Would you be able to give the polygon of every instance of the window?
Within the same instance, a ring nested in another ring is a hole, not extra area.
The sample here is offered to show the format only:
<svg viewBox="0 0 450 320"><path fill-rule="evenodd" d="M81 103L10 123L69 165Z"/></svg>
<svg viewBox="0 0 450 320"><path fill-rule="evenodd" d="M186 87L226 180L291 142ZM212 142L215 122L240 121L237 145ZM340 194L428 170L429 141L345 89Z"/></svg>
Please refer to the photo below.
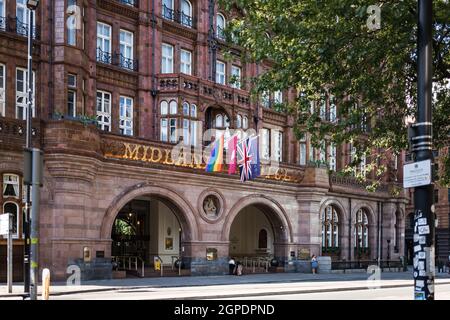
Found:
<svg viewBox="0 0 450 320"><path fill-rule="evenodd" d="M194 104L192 104L191 107L191 117L192 117L196 118L197 116L197 106Z"/></svg>
<svg viewBox="0 0 450 320"><path fill-rule="evenodd" d="M190 51L184 50L182 49L181 51L181 55L180 72L185 74L190 75L192 74L192 55Z"/></svg>
<svg viewBox="0 0 450 320"><path fill-rule="evenodd" d="M188 102L184 102L183 105L183 116L189 117L190 113L190 106Z"/></svg>
<svg viewBox="0 0 450 320"><path fill-rule="evenodd" d="M190 27L192 27L192 7L191 3L187 0L181 0L181 19L180 23L185 26Z"/></svg>
<svg viewBox="0 0 450 320"><path fill-rule="evenodd" d="M314 162L316 159L315 153L315 149L312 143L310 142L312 141L308 141L309 153L309 160L310 162Z"/></svg>
<svg viewBox="0 0 450 320"><path fill-rule="evenodd" d="M160 105L161 109L160 113L161 113L162 116L168 114L168 109L169 105L167 101L162 101Z"/></svg>
<svg viewBox="0 0 450 320"><path fill-rule="evenodd" d="M331 143L329 147L329 169L333 171L336 171L336 155L337 149L335 144L333 143Z"/></svg>
<svg viewBox="0 0 450 320"><path fill-rule="evenodd" d="M173 46L166 44L162 44L162 56L161 69L161 73L173 73L173 63L174 65L173 56Z"/></svg>
<svg viewBox="0 0 450 320"><path fill-rule="evenodd" d="M436 203L436 205L439 201L439 189L434 189L434 194L433 192L434 198L434 203Z"/></svg>
<svg viewBox="0 0 450 320"><path fill-rule="evenodd" d="M111 48L111 26L97 21L97 61L104 63L110 64L112 63Z"/></svg>
<svg viewBox="0 0 450 320"><path fill-rule="evenodd" d="M76 115L76 111L77 93L76 91L77 87L77 83L76 79L77 79L76 75L70 74L68 76L68 83L69 91L68 89L67 109L67 115L70 116L75 117Z"/></svg>
<svg viewBox="0 0 450 320"><path fill-rule="evenodd" d="M177 122L176 119L171 118L169 122L169 132L170 142L172 143L176 143L177 141L177 136L176 132L177 126L176 127Z"/></svg>
<svg viewBox="0 0 450 320"><path fill-rule="evenodd" d="M161 133L160 137L161 141L167 142L168 140L168 135L167 131L168 125L168 119L164 118L162 119L161 120Z"/></svg>
<svg viewBox="0 0 450 320"><path fill-rule="evenodd" d="M226 81L226 67L225 63L218 60L217 59L216 66L216 83L220 84L225 85Z"/></svg>
<svg viewBox="0 0 450 320"><path fill-rule="evenodd" d="M275 91L274 94L274 103L279 103L277 104L283 103L283 95L282 91Z"/></svg>
<svg viewBox="0 0 450 320"><path fill-rule="evenodd" d="M170 114L173 115L178 113L177 110L177 102L174 100L172 100L169 105L170 109Z"/></svg>
<svg viewBox="0 0 450 320"><path fill-rule="evenodd" d="M26 69L18 68L16 70L16 119L26 120L27 116L28 102L28 94L27 90L28 84L28 72ZM32 106L32 117L35 117L35 73L33 70L32 85L33 89Z"/></svg>
<svg viewBox="0 0 450 320"><path fill-rule="evenodd" d="M133 134L133 99L129 97L121 96L120 97L120 122L119 126L121 134L126 135L132 136Z"/></svg>
<svg viewBox="0 0 450 320"><path fill-rule="evenodd" d="M232 87L237 89L241 89L241 68L233 65L231 69L232 80L233 82L231 85Z"/></svg>
<svg viewBox="0 0 450 320"><path fill-rule="evenodd" d="M8 213L13 215L13 236L17 237L18 233L18 215L19 209L17 204L13 202L5 202L3 206L3 214L4 214Z"/></svg>
<svg viewBox="0 0 450 320"><path fill-rule="evenodd" d="M323 95L322 98L320 101L319 107L320 109L320 118L323 120L327 120L327 116L326 103L326 99Z"/></svg>
<svg viewBox="0 0 450 320"><path fill-rule="evenodd" d="M120 67L132 70L134 70L134 54L133 50L134 46L134 34L131 32L121 29L120 32L120 59L119 63Z"/></svg>
<svg viewBox="0 0 450 320"><path fill-rule="evenodd" d="M273 144L272 144L274 148L273 152L274 158L275 161L280 162L282 161L283 145L283 133L280 131L276 130L272 130L272 134Z"/></svg>
<svg viewBox="0 0 450 320"><path fill-rule="evenodd" d="M77 41L76 36L77 35L76 30L76 24L77 26L76 18L77 20L76 12L71 12L67 18L66 26L67 28L67 44L70 45L75 46L77 45ZM68 0L67 3L67 9L72 8L77 5L77 1L75 0Z"/></svg>
<svg viewBox="0 0 450 320"><path fill-rule="evenodd" d="M19 186L19 176L12 174L4 174L3 177L3 197L10 197L19 198L20 191Z"/></svg>
<svg viewBox="0 0 450 320"><path fill-rule="evenodd" d="M107 92L99 91L97 91L97 124L100 129L106 131L111 131L111 94Z"/></svg>
<svg viewBox="0 0 450 320"><path fill-rule="evenodd" d="M323 139L320 144L319 157L319 161L323 164L327 163L326 162L326 143Z"/></svg>
<svg viewBox="0 0 450 320"><path fill-rule="evenodd" d="M261 103L264 108L270 108L271 105L270 100L270 93L268 91L264 91L261 95Z"/></svg>
<svg viewBox="0 0 450 320"><path fill-rule="evenodd" d="M243 129L248 129L249 124L248 123L248 118L249 117L245 116L244 115L242 125Z"/></svg>
<svg viewBox="0 0 450 320"><path fill-rule="evenodd" d="M336 100L334 96L330 96L330 103L329 120L332 122L336 122L337 118L337 113Z"/></svg>
<svg viewBox="0 0 450 320"><path fill-rule="evenodd" d="M0 0L0 28L1 30L5 30L6 28L6 19L5 21L6 15L5 4L5 0Z"/></svg>
<svg viewBox="0 0 450 320"><path fill-rule="evenodd" d="M238 129L242 127L242 117L241 115L237 115L236 122L236 128L238 128Z"/></svg>
<svg viewBox="0 0 450 320"><path fill-rule="evenodd" d="M259 231L258 240L258 248L261 249L267 249L268 240L268 236L267 231L268 230L262 229Z"/></svg>
<svg viewBox="0 0 450 320"><path fill-rule="evenodd" d="M354 232L354 239L355 247L358 248L368 248L369 246L368 231L369 229L368 224L368 220L366 212L364 209L359 209L356 216Z"/></svg>
<svg viewBox="0 0 450 320"><path fill-rule="evenodd" d="M302 165L306 165L306 144L307 143L301 142L299 146L299 164Z"/></svg>
<svg viewBox="0 0 450 320"><path fill-rule="evenodd" d="M6 75L5 73L6 69L5 65L1 64L0 65L0 117L2 117L6 116L6 112L5 108L6 102ZM2 5L0 2L0 9Z"/></svg>
<svg viewBox="0 0 450 320"><path fill-rule="evenodd" d="M174 4L173 0L163 0L162 3L162 14L163 18L170 20L174 20Z"/></svg>
<svg viewBox="0 0 450 320"><path fill-rule="evenodd" d="M217 38L222 39L220 40L225 40L225 34L224 29L225 31L226 22L225 17L220 13L218 13L216 17L216 25L217 29L216 30L216 34Z"/></svg>
<svg viewBox="0 0 450 320"><path fill-rule="evenodd" d="M223 116L222 114L217 114L219 115L216 115L215 127L218 128L222 128L224 127Z"/></svg>
<svg viewBox="0 0 450 320"><path fill-rule="evenodd" d="M327 206L321 214L322 236L322 251L326 251L326 248L339 248L339 216L337 211L334 206Z"/></svg>
<svg viewBox="0 0 450 320"><path fill-rule="evenodd" d="M29 11L26 5L27 0L16 0L16 16L17 20L16 25L16 32L21 35L26 36L27 36L28 32L29 15ZM34 26L35 24L35 20L34 18L33 25Z"/></svg>
<svg viewBox="0 0 450 320"><path fill-rule="evenodd" d="M263 128L260 132L261 140L261 158L265 160L270 160L270 129Z"/></svg>

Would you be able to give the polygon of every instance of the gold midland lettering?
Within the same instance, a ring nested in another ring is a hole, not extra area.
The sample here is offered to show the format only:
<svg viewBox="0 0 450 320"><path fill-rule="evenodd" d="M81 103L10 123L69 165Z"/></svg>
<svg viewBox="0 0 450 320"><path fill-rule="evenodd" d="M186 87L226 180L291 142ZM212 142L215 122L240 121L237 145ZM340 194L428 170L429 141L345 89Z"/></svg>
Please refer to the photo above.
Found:
<svg viewBox="0 0 450 320"><path fill-rule="evenodd" d="M202 163L202 156L194 153L187 153L181 152L176 163L171 157L171 149L161 149L157 147L153 147L135 144L123 143L126 152L120 158L155 163L159 163L167 165L173 165L183 167L188 167L198 169L205 169L205 164ZM292 182L296 183L301 181L301 175L297 174L293 172L292 175L288 175L288 170L281 168L263 166L262 169L261 176L267 179L281 181ZM186 158L190 154L190 161ZM164 161L163 158L164 153L165 154Z"/></svg>

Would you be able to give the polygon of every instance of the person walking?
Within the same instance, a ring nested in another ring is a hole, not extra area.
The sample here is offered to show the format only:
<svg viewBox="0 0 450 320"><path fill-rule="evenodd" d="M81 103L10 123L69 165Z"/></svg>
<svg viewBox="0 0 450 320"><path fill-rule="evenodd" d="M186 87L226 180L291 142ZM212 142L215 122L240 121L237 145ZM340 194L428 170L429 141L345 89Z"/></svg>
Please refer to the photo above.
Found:
<svg viewBox="0 0 450 320"><path fill-rule="evenodd" d="M318 262L316 256L317 255L313 255L311 259L311 263L312 271L313 274L316 274L318 266Z"/></svg>
<svg viewBox="0 0 450 320"><path fill-rule="evenodd" d="M234 258L232 256L229 261L229 274L232 275L234 274L236 263Z"/></svg>

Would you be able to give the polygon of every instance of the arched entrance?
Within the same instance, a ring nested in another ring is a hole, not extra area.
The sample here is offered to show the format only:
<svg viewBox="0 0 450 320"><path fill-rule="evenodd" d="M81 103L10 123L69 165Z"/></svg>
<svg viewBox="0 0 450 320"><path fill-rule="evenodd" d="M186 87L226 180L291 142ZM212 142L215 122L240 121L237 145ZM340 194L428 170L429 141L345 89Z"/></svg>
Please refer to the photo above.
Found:
<svg viewBox="0 0 450 320"><path fill-rule="evenodd" d="M276 258L281 267L286 259L291 230L289 223L284 213L279 205L264 197L259 198L255 197L249 197L241 201L231 210L223 231L228 233L229 245L229 255L244 263L248 268L254 264L262 268L266 267L264 263Z"/></svg>
<svg viewBox="0 0 450 320"><path fill-rule="evenodd" d="M187 272L190 268L190 261L192 254L191 244L193 239L198 239L198 228L192 207L180 194L164 186L156 186L150 183L140 183L126 189L115 199L107 210L102 222L101 235L102 239L111 240L111 251L106 253L107 257L116 255L137 257L144 262L146 268L153 266L155 256L161 258L163 265L170 266L180 257ZM171 266L166 270L172 270Z"/></svg>
<svg viewBox="0 0 450 320"><path fill-rule="evenodd" d="M181 242L182 228L177 216L179 213L174 205L168 200L160 197L150 196L140 196L130 201L120 210L115 219L112 227L111 234L112 241L111 254L114 257L124 257L131 256L140 258L148 264L152 263L155 257L159 257L165 265L170 265L181 256Z"/></svg>

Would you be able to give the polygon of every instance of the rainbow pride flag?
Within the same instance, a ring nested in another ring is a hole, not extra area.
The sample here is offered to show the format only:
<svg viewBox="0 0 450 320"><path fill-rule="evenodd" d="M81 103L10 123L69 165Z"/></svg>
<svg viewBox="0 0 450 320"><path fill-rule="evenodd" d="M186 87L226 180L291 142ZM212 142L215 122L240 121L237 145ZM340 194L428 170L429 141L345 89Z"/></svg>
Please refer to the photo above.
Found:
<svg viewBox="0 0 450 320"><path fill-rule="evenodd" d="M218 172L222 171L223 165L223 158L224 140L224 136L222 133L222 136L214 142L214 145L211 151L211 153L206 166L206 172Z"/></svg>

